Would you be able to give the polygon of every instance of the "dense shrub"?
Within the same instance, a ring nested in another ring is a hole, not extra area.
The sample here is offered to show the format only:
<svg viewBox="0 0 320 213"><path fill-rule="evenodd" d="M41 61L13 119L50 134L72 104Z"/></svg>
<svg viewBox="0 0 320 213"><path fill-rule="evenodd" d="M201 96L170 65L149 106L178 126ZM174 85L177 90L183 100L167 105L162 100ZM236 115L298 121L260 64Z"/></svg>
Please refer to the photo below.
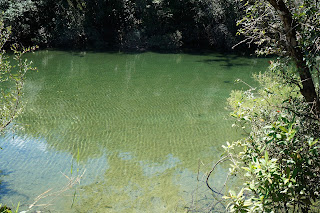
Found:
<svg viewBox="0 0 320 213"><path fill-rule="evenodd" d="M243 129L250 129L247 138L225 145L226 155L232 160L231 169L232 173L243 177L244 187L237 193L231 191L225 198L231 200L227 209L232 212L308 212L316 205L320 195L320 146L319 142L320 130L319 120L314 117L309 105L304 100L299 91L299 87L292 84L287 84L286 79L278 70L277 63L272 63L270 72L254 76L260 84L260 88L251 88L246 91L233 91L229 99L229 103L233 111L232 116L236 118L236 124Z"/></svg>

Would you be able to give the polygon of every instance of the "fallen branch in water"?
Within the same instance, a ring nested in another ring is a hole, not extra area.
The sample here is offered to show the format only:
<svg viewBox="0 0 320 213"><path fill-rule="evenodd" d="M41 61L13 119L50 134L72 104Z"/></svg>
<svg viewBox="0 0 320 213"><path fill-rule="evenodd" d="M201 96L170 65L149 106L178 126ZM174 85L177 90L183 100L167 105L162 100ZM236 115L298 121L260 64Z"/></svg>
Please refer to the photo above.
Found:
<svg viewBox="0 0 320 213"><path fill-rule="evenodd" d="M39 201L45 198L49 197L53 197L51 201L52 201L63 193L72 188L74 185L79 184L80 184L80 181L84 175L86 171L85 169L82 174L75 177L69 177L66 175L62 173L65 177L69 180L67 185L65 186L60 190L55 192L49 193L52 189L50 189L48 190L36 197L34 202L29 206L29 210L28 211L32 209L34 207L47 207L53 204L48 203L42 204L37 204Z"/></svg>
<svg viewBox="0 0 320 213"><path fill-rule="evenodd" d="M226 183L226 180L225 183L223 187L219 192L213 189L212 188L209 184L209 179L212 173L215 169L218 164L224 162L226 159L227 161L230 156L228 155L222 158L218 161L217 161L213 167L209 172L206 179L206 184L207 186L212 192L223 196L223 194L221 192L224 187ZM228 175L227 179L229 177Z"/></svg>

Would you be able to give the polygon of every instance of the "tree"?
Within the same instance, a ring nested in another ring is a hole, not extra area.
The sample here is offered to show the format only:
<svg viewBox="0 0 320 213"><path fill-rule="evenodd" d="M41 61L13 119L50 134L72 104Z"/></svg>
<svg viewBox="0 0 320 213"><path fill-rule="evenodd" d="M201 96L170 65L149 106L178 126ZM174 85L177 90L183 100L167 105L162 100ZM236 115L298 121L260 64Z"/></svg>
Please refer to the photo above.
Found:
<svg viewBox="0 0 320 213"><path fill-rule="evenodd" d="M208 47L219 49L230 49L237 41L235 34L237 28L234 21L239 16L235 1L229 0L187 0L183 1L163 0L51 0L1 0L0 4L5 24L12 27L12 35L10 40L27 45L39 44L43 47L55 47L84 48L88 47L99 48L144 49L168 50L177 49L182 46L191 48Z"/></svg>
<svg viewBox="0 0 320 213"><path fill-rule="evenodd" d="M2 49L10 37L11 29L10 27L6 27L0 18L0 81L2 85L1 89L0 102L0 133L4 131L13 121L21 112L22 108L22 102L21 98L22 94L22 89L24 84L25 76L28 70L33 70L34 68L30 65L33 63L22 59L23 54L30 51L35 49L37 47L29 48L24 48L20 52L17 45L12 45L11 49L13 50L14 55L13 59L16 61L16 65L12 65L9 61L5 51Z"/></svg>
<svg viewBox="0 0 320 213"><path fill-rule="evenodd" d="M243 187L239 193L231 192L224 197L231 201L228 206L228 211L234 212L309 212L319 207L318 199L320 198L320 148L319 144L320 132L320 126L319 121L311 118L308 113L309 105L303 101L304 97L299 92L299 86L287 84L278 71L277 67L271 65L269 69L275 69L255 76L259 83L259 89L254 88L244 91L233 91L229 100L229 105L232 109L232 115L236 120L235 125L245 130L249 127L250 131L245 138L235 142L229 143L224 147L226 152L224 158L231 161L231 174L235 174L244 182Z"/></svg>
<svg viewBox="0 0 320 213"><path fill-rule="evenodd" d="M280 56L272 63L266 73L255 76L259 84L258 89L251 87L245 91L233 91L229 100L229 105L232 109L232 115L236 120L235 125L245 130L248 126L250 130L245 138L235 142L229 143L225 147L225 155L219 162L227 160L231 161L230 174L235 174L243 180L244 186L238 193L231 191L224 197L230 201L226 210L233 212L312 212L319 208L320 190L320 151L319 140L320 136L319 65L317 61L320 43L320 10L318 1L304 0L265 0L261 1L251 0L239 1L246 12L245 17L237 23L241 26L239 33L246 36L245 42L258 48L257 54L272 54Z"/></svg>
<svg viewBox="0 0 320 213"><path fill-rule="evenodd" d="M2 0L4 1L0 1L0 10L3 11L2 13L3 23L4 21L7 26L13 26L12 31L14 35L11 35L10 39L13 40L18 41L19 38L22 43L25 39L26 40L30 39L30 37L35 37L34 32L36 32L37 31L32 31L30 16L33 16L34 14L37 9L35 2L30 0L23 1L19 0L18 1Z"/></svg>
<svg viewBox="0 0 320 213"><path fill-rule="evenodd" d="M319 69L316 61L316 57L319 53L320 47L320 5L318 1L310 0L266 0L262 1L250 0L243 0L242 3L246 10L246 16L237 23L242 27L239 33L243 34L247 37L245 41L250 44L254 43L260 47L259 54L275 54L281 56L283 60L290 58L296 66L296 70L300 78L299 82L290 80L290 82L299 86L301 93L307 102L313 107L313 111L319 119L320 114L319 83L315 81L319 78ZM288 65L288 60L284 63Z"/></svg>

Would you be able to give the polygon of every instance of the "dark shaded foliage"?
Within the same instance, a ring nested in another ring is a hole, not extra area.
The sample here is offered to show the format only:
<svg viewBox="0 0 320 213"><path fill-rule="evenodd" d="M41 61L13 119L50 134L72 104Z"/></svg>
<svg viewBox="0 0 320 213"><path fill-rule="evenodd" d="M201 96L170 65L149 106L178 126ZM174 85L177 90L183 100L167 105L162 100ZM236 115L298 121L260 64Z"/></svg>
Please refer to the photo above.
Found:
<svg viewBox="0 0 320 213"><path fill-rule="evenodd" d="M43 47L87 48L104 49L108 48L138 50L152 49L157 50L175 50L181 48L202 48L230 50L233 45L239 41L235 36L237 29L235 20L239 17L236 1L226 0L105 0L22 0L15 1L5 0L0 2L0 9L4 12L3 17L6 24L12 26L12 41L18 41L24 45L33 45L37 44Z"/></svg>

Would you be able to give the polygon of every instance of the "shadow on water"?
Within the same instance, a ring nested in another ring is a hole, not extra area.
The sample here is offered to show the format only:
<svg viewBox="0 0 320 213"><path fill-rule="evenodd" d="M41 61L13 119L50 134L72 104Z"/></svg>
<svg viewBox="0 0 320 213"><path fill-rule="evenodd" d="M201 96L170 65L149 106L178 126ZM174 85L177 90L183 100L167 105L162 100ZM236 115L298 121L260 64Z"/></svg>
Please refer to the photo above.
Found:
<svg viewBox="0 0 320 213"><path fill-rule="evenodd" d="M105 48L89 48L85 49L63 48L46 48L42 50L59 51L67 52L75 56L83 57L88 53L98 53L119 54L134 55L148 53L153 53L166 55L167 54L184 54L198 56L206 56L214 54L219 54L224 55L220 57L224 57L229 55L234 54L236 58L237 57L252 57L253 52L249 50L250 51L246 50L241 52L237 51L221 50L206 49L200 48L184 48L168 50L154 49L147 49L143 48L137 49L131 49Z"/></svg>
<svg viewBox="0 0 320 213"><path fill-rule="evenodd" d="M230 67L241 66L247 66L251 65L249 63L239 62L240 57L236 55L230 55L224 54L222 55L216 55L215 58L210 59L206 59L198 61L197 62L205 63L208 64L219 63L221 67L232 68ZM224 83L228 83L230 82L226 82Z"/></svg>
<svg viewBox="0 0 320 213"><path fill-rule="evenodd" d="M0 199L5 196L9 196L16 195L26 198L28 198L29 197L23 194L22 194L15 190L13 190L9 182L5 181L4 178L4 177L8 176L13 172L9 172L2 170L0 172Z"/></svg>

